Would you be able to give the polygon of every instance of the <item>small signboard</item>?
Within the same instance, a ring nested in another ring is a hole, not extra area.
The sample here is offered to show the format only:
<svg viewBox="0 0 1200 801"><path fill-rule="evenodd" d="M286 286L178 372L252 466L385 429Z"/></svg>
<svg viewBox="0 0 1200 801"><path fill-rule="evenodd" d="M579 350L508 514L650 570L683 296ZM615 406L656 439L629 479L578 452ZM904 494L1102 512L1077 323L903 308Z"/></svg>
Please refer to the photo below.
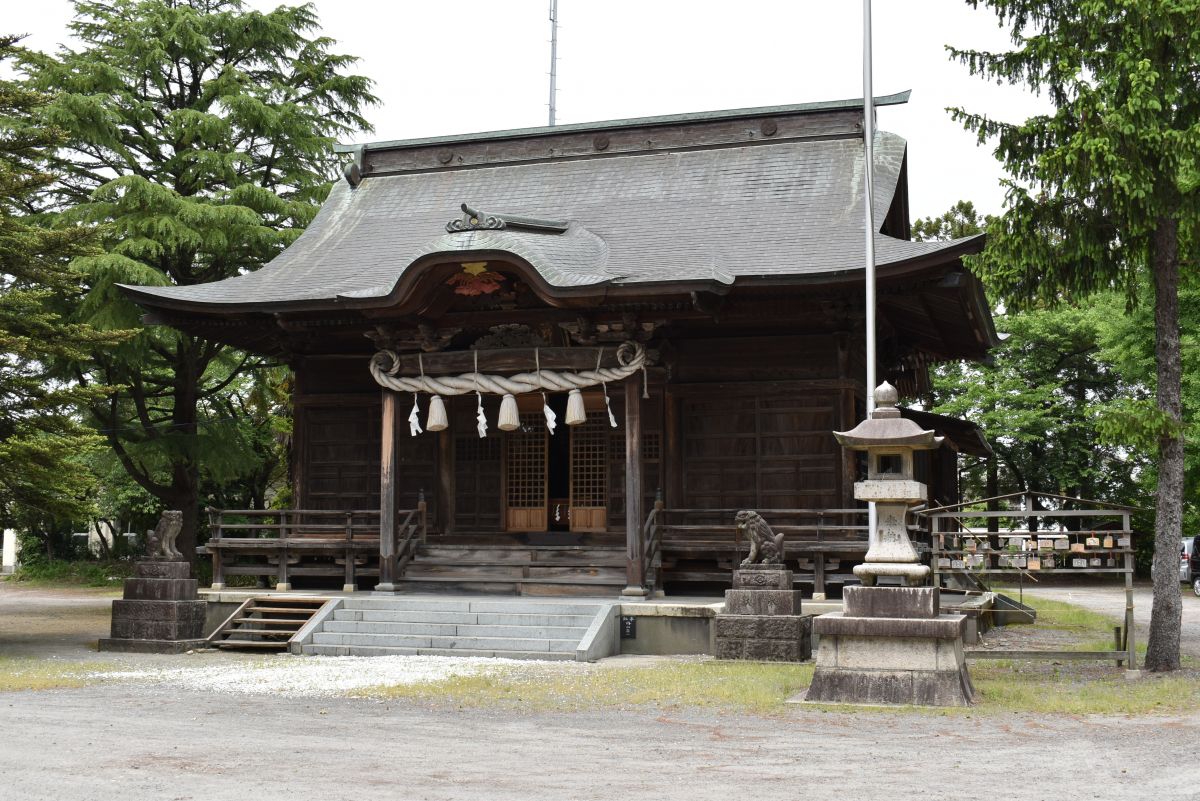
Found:
<svg viewBox="0 0 1200 801"><path fill-rule="evenodd" d="M636 639L637 635L637 616L621 616L620 621L620 639Z"/></svg>

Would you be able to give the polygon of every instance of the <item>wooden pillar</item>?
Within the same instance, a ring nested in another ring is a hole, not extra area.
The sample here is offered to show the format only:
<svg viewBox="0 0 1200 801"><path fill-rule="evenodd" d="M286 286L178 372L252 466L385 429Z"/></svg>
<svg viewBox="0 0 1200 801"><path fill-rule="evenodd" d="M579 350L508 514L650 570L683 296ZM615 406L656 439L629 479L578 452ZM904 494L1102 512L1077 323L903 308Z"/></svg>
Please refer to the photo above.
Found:
<svg viewBox="0 0 1200 801"><path fill-rule="evenodd" d="M400 406L398 393L383 389L382 396L381 452L380 473L381 486L380 499L380 546L379 581L375 591L390 592L395 591L396 563L396 536L398 499L399 493L398 478Z"/></svg>
<svg viewBox="0 0 1200 801"><path fill-rule="evenodd" d="M443 535L449 535L454 531L455 490L454 438L450 430L446 429L438 432L438 441L439 455L438 462L439 478L437 504L437 522Z"/></svg>
<svg viewBox="0 0 1200 801"><path fill-rule="evenodd" d="M645 597L647 593L643 568L645 544L642 537L643 510L641 420L641 399L639 395L640 383L635 375L624 382L625 395L626 451L625 499L627 550L627 585L621 594L630 597Z"/></svg>

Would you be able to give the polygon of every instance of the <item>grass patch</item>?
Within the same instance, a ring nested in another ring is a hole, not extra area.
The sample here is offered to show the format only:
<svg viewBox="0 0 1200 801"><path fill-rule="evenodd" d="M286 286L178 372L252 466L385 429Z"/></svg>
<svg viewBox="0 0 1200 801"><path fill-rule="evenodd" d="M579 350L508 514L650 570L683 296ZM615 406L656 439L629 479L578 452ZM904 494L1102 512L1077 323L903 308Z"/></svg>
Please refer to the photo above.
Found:
<svg viewBox="0 0 1200 801"><path fill-rule="evenodd" d="M101 663L78 663L66 664L36 659L0 657L0 692L35 691L83 687L88 683L87 673L112 666Z"/></svg>
<svg viewBox="0 0 1200 801"><path fill-rule="evenodd" d="M546 712L576 712L592 710L705 708L765 715L786 713L788 700L811 684L813 664L802 665L705 661L671 661L644 667L594 666L565 670L530 668L496 669L426 684L372 687L353 691L351 696L418 701L463 708L496 708ZM1110 665L1085 663L1058 665L1047 663L1004 662L970 665L970 671L981 701L970 709L913 708L899 711L929 714L987 714L1020 713L1086 715L1169 713L1193 711L1200 703L1200 675L1194 670L1167 676L1150 675L1130 680ZM893 713L897 710L881 707L849 707L822 704L812 708L845 712Z"/></svg>
<svg viewBox="0 0 1200 801"><path fill-rule="evenodd" d="M975 663L970 666L972 679L983 698L983 703L974 708L972 712L1028 712L1077 715L1096 714L1137 714L1193 711L1200 702L1200 678L1194 670L1172 675L1145 675L1137 679L1126 679L1111 666L1014 663L989 665Z"/></svg>
<svg viewBox="0 0 1200 801"><path fill-rule="evenodd" d="M613 665L580 666L573 669L536 668L494 669L476 675L454 677L428 684L375 687L354 691L355 696L429 701L464 707L509 707L540 711L584 711L600 708L712 708L759 713L781 711L785 700L811 684L813 665L720 662L713 660L673 660L650 666L628 667Z"/></svg>
<svg viewBox="0 0 1200 801"><path fill-rule="evenodd" d="M120 561L103 562L55 560L20 566L8 580L31 586L64 586L107 587L120 586L125 578L131 576L133 571L133 563Z"/></svg>

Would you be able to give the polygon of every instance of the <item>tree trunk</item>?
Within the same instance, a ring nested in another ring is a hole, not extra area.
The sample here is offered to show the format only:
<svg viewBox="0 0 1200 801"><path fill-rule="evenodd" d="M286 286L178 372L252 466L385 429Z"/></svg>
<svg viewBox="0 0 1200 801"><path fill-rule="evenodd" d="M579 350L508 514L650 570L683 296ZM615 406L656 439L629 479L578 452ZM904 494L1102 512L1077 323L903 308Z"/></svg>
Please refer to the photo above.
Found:
<svg viewBox="0 0 1200 801"><path fill-rule="evenodd" d="M1160 218L1155 230L1152 260L1155 295L1155 351L1157 367L1157 405L1171 427L1159 438L1159 456L1153 570L1153 604L1145 667L1152 672L1180 669L1180 638L1182 607L1178 576L1179 555L1181 550L1184 471L1184 452L1181 420L1181 351L1178 310L1178 225L1175 219Z"/></svg>
<svg viewBox="0 0 1200 801"><path fill-rule="evenodd" d="M189 444L175 455L171 469L171 486L168 499L171 507L182 512L182 527L177 540L177 547L194 568L196 561L196 547L198 543L199 501L199 470L196 458L197 408L201 368L198 364L196 340L185 336L177 347L172 417L173 431Z"/></svg>

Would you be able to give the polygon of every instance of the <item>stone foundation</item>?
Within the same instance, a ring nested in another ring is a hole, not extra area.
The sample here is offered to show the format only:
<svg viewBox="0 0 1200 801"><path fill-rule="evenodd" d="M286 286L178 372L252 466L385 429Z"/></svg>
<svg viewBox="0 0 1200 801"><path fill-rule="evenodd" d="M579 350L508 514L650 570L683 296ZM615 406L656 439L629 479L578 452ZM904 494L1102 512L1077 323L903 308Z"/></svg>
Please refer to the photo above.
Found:
<svg viewBox="0 0 1200 801"><path fill-rule="evenodd" d="M965 706L974 702L974 689L967 672L963 647L966 616L941 614L938 589L934 588L847 587L844 592L844 612L818 616L813 625L819 637L816 671L805 701L827 703Z"/></svg>
<svg viewBox="0 0 1200 801"><path fill-rule="evenodd" d="M715 654L717 658L774 661L804 661L811 658L812 615L802 615L801 592L792 588L792 572L778 565L754 565L734 571L733 589L726 591L725 612L715 617Z"/></svg>
<svg viewBox="0 0 1200 801"><path fill-rule="evenodd" d="M198 581L190 578L190 565L185 561L154 560L139 562L135 568L135 577L125 580L124 599L113 601L111 637L99 640L99 651L178 653L205 646L203 635L207 603L197 598Z"/></svg>

